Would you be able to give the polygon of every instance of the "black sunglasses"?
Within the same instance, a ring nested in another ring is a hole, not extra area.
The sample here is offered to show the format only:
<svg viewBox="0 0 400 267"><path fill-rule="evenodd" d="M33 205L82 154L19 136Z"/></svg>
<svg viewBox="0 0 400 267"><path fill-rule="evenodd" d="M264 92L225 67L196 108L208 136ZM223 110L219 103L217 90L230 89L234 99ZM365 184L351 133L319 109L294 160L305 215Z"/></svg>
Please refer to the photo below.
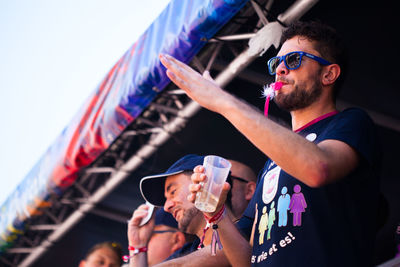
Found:
<svg viewBox="0 0 400 267"><path fill-rule="evenodd" d="M177 230L155 230L151 233L155 234L156 233L160 234L169 232L174 233L172 232L177 232Z"/></svg>
<svg viewBox="0 0 400 267"><path fill-rule="evenodd" d="M248 181L242 178L231 175L229 175L227 179L228 179L228 183L232 184L231 183L231 182L233 179L237 180L241 182L248 183Z"/></svg>

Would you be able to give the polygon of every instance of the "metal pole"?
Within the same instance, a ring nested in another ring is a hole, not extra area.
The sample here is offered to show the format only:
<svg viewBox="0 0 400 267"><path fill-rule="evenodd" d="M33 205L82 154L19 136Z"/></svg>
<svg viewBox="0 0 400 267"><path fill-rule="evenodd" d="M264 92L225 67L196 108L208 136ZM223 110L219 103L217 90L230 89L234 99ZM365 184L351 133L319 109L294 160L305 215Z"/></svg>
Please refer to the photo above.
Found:
<svg viewBox="0 0 400 267"><path fill-rule="evenodd" d="M157 134L144 146L123 165L120 169L115 171L107 182L96 191L93 195L88 198L86 203L83 204L75 211L51 234L39 246L35 248L30 255L26 257L20 265L22 267L28 267L33 263L69 230L77 223L81 220L84 215L88 212L99 202L120 184L129 174L137 168L149 157L155 152L157 148L166 142L172 134L180 130L186 124L187 120L198 112L202 108L199 104L191 100L178 114L178 116L164 126L164 131ZM248 55L247 48L227 66L225 70L220 73L215 79L216 83L222 87L228 84L238 73L249 65L257 56ZM280 21L287 24L299 18L315 4L318 0L298 0L286 11L279 16Z"/></svg>

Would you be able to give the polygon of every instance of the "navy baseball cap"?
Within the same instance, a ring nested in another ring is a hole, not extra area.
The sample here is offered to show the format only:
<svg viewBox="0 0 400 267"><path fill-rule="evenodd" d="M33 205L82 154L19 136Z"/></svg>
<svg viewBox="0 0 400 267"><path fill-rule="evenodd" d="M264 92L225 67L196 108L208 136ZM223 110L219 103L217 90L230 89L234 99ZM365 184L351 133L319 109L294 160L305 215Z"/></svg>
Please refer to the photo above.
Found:
<svg viewBox="0 0 400 267"><path fill-rule="evenodd" d="M178 224L176 220L174 218L169 212L165 212L164 209L160 208L161 209L157 209L155 217L155 225L163 225L168 226L173 228L178 229Z"/></svg>
<svg viewBox="0 0 400 267"><path fill-rule="evenodd" d="M140 182L140 190L142 195L144 199L153 205L160 207L164 206L166 199L164 195L165 180L168 176L175 175L181 173L185 171L193 171L194 168L199 165L202 165L205 157L193 154L189 154L181 158L172 165L166 172L159 174L143 177Z"/></svg>

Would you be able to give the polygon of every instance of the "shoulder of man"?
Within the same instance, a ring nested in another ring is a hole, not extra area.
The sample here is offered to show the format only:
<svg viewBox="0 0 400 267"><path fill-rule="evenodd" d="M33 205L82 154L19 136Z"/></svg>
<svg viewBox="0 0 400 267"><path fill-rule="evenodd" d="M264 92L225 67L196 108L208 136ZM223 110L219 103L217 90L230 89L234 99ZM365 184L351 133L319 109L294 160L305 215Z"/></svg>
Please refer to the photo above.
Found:
<svg viewBox="0 0 400 267"><path fill-rule="evenodd" d="M181 257L191 253L197 250L197 248L200 243L200 239L196 237L194 241L185 243L183 247L176 251L169 257L166 260L166 261Z"/></svg>

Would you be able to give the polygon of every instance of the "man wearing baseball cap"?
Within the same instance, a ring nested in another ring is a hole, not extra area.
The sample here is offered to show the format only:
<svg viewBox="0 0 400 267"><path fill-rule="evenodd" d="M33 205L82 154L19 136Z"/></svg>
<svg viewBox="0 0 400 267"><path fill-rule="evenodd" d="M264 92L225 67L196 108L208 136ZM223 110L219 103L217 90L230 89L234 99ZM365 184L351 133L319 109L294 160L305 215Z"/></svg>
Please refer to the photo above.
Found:
<svg viewBox="0 0 400 267"><path fill-rule="evenodd" d="M206 223L203 213L196 208L187 198L190 193L189 186L191 183L191 176L195 167L203 164L204 156L191 154L183 157L177 161L164 173L143 177L140 182L140 188L142 195L146 201L156 206L162 207L173 216L178 223L178 229L183 232L195 235L199 238L189 247L185 247L185 252L181 254L177 253L179 256L195 251L198 247L202 247L210 244L212 237L212 231L205 231ZM256 176L250 168L242 163L233 160L229 160L232 164L230 176L228 180L231 184L230 203L233 203L232 208L228 207L229 216L233 219L240 217L254 193ZM135 212L129 224L130 232L136 233L130 236L128 230L129 245L138 249L147 247L149 229L153 227L151 223L139 227L140 222L147 214L148 206L142 204ZM145 266L145 253L137 253L131 257L131 266Z"/></svg>

